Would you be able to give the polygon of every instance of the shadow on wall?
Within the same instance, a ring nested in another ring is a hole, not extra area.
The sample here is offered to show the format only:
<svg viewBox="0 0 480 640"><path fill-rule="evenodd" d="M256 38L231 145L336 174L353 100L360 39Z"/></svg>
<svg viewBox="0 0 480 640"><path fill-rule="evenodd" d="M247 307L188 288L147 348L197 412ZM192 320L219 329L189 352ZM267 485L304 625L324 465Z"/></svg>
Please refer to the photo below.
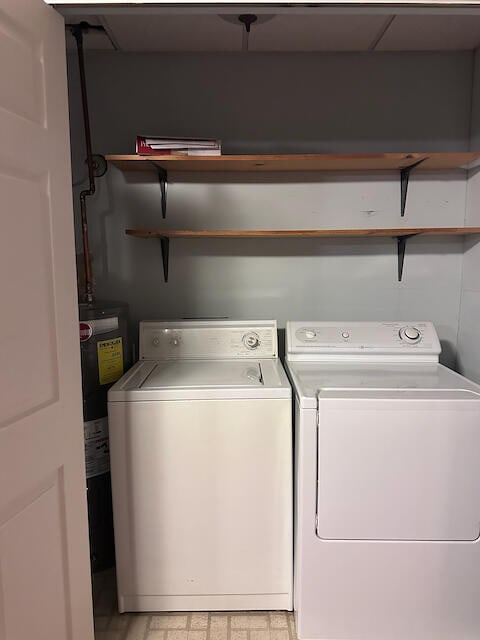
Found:
<svg viewBox="0 0 480 640"><path fill-rule="evenodd" d="M456 345L448 340L440 340L441 347L440 362L446 366L453 368L456 366L457 352ZM437 331L438 333L438 327L436 327Z"/></svg>

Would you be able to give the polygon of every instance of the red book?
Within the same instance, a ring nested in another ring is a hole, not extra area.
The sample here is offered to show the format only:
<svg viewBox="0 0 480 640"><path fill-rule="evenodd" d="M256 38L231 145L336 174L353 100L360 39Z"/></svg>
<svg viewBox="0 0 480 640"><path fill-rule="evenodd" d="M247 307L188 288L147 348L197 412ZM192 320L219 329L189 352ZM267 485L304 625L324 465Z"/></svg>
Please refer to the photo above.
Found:
<svg viewBox="0 0 480 640"><path fill-rule="evenodd" d="M137 136L136 143L136 153L140 155L170 155L173 153L171 149L161 149L163 150L154 149L146 143L146 138L139 136Z"/></svg>

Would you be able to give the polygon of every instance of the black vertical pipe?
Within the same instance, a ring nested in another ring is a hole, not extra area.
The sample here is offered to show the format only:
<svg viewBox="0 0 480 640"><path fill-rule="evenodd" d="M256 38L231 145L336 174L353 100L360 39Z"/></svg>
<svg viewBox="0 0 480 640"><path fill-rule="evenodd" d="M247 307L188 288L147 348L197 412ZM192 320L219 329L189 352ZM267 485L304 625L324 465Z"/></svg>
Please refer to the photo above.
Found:
<svg viewBox="0 0 480 640"><path fill-rule="evenodd" d="M92 155L91 138L88 107L84 58L83 41L83 31L88 29L88 23L83 22L78 25L71 26L71 31L76 40L78 55L78 59L82 100L84 127L85 139L89 180L89 188L81 191L80 196L80 202L82 226L82 232L86 294L85 295L86 302L90 303L94 301L93 288L93 278L89 245L86 200L87 196L95 194L94 164Z"/></svg>

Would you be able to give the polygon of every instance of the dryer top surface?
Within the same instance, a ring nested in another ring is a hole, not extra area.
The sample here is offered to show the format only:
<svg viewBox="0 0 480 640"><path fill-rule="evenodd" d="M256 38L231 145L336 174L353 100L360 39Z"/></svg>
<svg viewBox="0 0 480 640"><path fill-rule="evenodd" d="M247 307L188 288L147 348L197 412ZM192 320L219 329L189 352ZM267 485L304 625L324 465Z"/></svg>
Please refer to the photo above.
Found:
<svg viewBox="0 0 480 640"><path fill-rule="evenodd" d="M294 389L302 407L317 408L318 397L337 397L381 399L395 397L407 400L432 398L457 399L480 399L480 386L438 363L409 363L405 364L342 362L344 363L320 362L287 362L286 366L293 384Z"/></svg>

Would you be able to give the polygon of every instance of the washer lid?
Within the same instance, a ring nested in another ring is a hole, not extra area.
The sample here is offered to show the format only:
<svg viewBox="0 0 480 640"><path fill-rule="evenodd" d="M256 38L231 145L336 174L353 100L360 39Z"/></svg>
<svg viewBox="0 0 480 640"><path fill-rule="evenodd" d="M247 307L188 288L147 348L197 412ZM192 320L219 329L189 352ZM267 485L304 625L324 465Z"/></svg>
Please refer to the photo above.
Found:
<svg viewBox="0 0 480 640"><path fill-rule="evenodd" d="M192 360L184 361L165 361L157 363L140 388L149 389L199 387L240 387L263 386L261 367L258 362L219 361L198 361Z"/></svg>
<svg viewBox="0 0 480 640"><path fill-rule="evenodd" d="M195 400L273 398L291 398L291 388L281 364L277 359L247 360L212 360L180 360L140 361L127 372L108 391L108 402L144 401Z"/></svg>

